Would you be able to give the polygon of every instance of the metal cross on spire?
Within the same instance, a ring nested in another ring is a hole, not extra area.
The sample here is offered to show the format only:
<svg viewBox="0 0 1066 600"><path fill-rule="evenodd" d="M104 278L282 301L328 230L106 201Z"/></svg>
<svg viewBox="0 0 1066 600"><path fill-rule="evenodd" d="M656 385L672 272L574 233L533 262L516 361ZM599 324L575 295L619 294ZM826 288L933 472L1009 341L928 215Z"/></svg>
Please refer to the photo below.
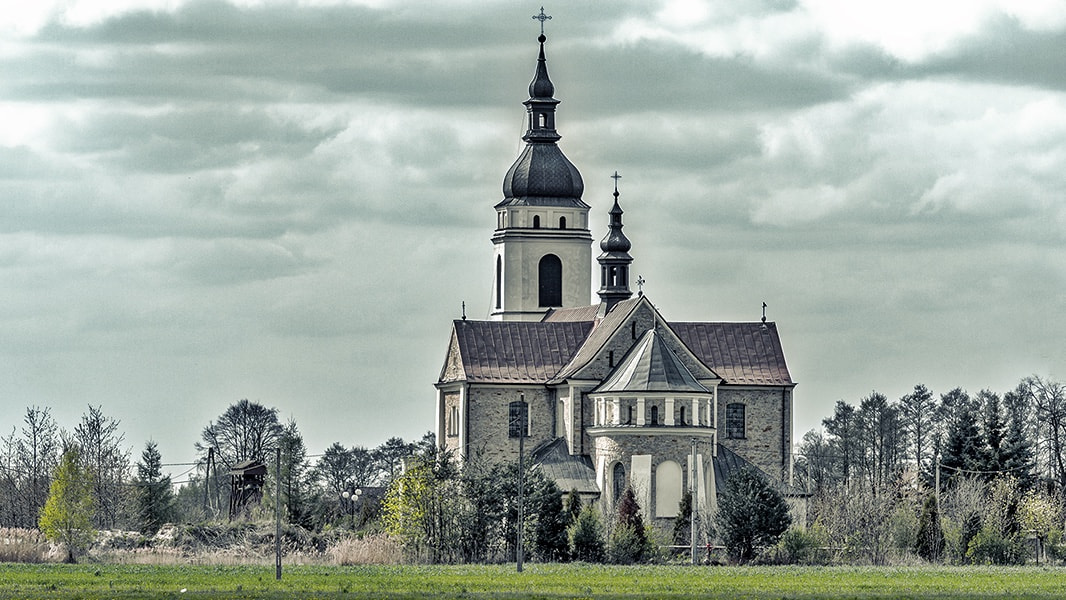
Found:
<svg viewBox="0 0 1066 600"><path fill-rule="evenodd" d="M646 281L642 276L638 275L637 283L638 287L638 296L643 296L643 287L646 282Z"/></svg>
<svg viewBox="0 0 1066 600"><path fill-rule="evenodd" d="M550 16L545 14L543 5L542 5L539 15L532 16L532 19L540 21L540 27L542 37L544 34L544 23L546 20L550 20L553 18Z"/></svg>
<svg viewBox="0 0 1066 600"><path fill-rule="evenodd" d="M621 174L620 176L616 170L615 173L610 177L615 180L614 186L614 190L616 197L618 194L618 181L621 177Z"/></svg>

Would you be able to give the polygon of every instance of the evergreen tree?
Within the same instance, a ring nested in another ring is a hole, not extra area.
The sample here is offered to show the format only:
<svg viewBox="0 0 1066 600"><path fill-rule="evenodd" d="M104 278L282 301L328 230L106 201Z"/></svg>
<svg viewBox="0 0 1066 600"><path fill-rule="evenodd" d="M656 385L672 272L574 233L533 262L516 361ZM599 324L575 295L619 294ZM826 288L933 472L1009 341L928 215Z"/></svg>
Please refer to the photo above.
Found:
<svg viewBox="0 0 1066 600"><path fill-rule="evenodd" d="M70 447L63 453L51 483L48 496L40 515L39 524L40 529L49 540L63 545L67 551L67 562L74 563L78 555L85 553L95 536L92 523L94 509L93 504L91 475L79 464L80 454L76 447Z"/></svg>
<svg viewBox="0 0 1066 600"><path fill-rule="evenodd" d="M617 521L611 535L609 550L611 562L618 564L629 564L641 561L644 557L648 549L648 540L639 506L632 488L627 487L619 502L617 512Z"/></svg>
<svg viewBox="0 0 1066 600"><path fill-rule="evenodd" d="M916 384L911 393L904 396L900 399L900 411L908 436L911 452L911 457L915 462L919 475L927 481L932 481L933 445L932 439L935 420L936 402L932 393L922 384Z"/></svg>
<svg viewBox="0 0 1066 600"><path fill-rule="evenodd" d="M1035 464L1030 431L1032 409L1028 402L1029 398L1023 387L1005 394L1003 400L1006 412L1006 433L1002 448L1003 463L1002 468L1017 478L1020 489L1025 492L1034 489L1036 484Z"/></svg>
<svg viewBox="0 0 1066 600"><path fill-rule="evenodd" d="M679 504L678 513L674 520L673 529L673 541L675 545L685 545L691 542L691 523L693 507L691 492L686 490Z"/></svg>
<svg viewBox="0 0 1066 600"><path fill-rule="evenodd" d="M982 390L978 395L978 401L981 406L981 440L984 446L979 449L977 466L986 481L990 481L998 475L1004 468L1007 458L1005 450L1006 426L1003 417L999 396L988 390Z"/></svg>
<svg viewBox="0 0 1066 600"><path fill-rule="evenodd" d="M568 559L569 551L569 543L567 531L569 513L564 509L563 498L554 481L546 477L541 477L534 483L530 500L532 516L534 520L533 533L531 538L533 555L542 562L564 561ZM540 471L532 471L539 475Z"/></svg>
<svg viewBox="0 0 1066 600"><path fill-rule="evenodd" d="M772 546L792 523L788 505L781 493L752 468L743 468L732 473L727 480L719 500L719 510L716 516L716 522L729 555L735 560L744 563L753 559L758 548Z"/></svg>
<svg viewBox="0 0 1066 600"><path fill-rule="evenodd" d="M571 555L574 560L592 563L603 562L605 555L605 548L603 527L596 509L590 505L586 505L582 509L576 521L569 529L568 533L571 551Z"/></svg>
<svg viewBox="0 0 1066 600"><path fill-rule="evenodd" d="M945 539L940 520L939 510L935 493L931 493L925 499L919 519L916 544L916 551L919 556L929 561L938 561L942 558L945 545Z"/></svg>
<svg viewBox="0 0 1066 600"><path fill-rule="evenodd" d="M568 525L571 525L576 522L583 508L583 504L579 493L575 487L568 494L566 505L566 509L569 515L568 521Z"/></svg>
<svg viewBox="0 0 1066 600"><path fill-rule="evenodd" d="M983 444L972 402L965 393L957 388L942 397L942 406L947 406L951 408L948 418L946 439L943 445L941 463L942 473L941 478L943 486L969 471L979 470L981 464L980 455Z"/></svg>
<svg viewBox="0 0 1066 600"><path fill-rule="evenodd" d="M139 530L146 535L153 535L167 522L173 517L175 500L169 475L162 475L161 456L154 441L148 441L141 457L141 461L137 466L138 475L137 514Z"/></svg>
<svg viewBox="0 0 1066 600"><path fill-rule="evenodd" d="M306 527L310 526L311 521L310 500L310 487L305 445L295 421L290 419L284 427L279 443L281 449L280 482L283 509L288 522Z"/></svg>

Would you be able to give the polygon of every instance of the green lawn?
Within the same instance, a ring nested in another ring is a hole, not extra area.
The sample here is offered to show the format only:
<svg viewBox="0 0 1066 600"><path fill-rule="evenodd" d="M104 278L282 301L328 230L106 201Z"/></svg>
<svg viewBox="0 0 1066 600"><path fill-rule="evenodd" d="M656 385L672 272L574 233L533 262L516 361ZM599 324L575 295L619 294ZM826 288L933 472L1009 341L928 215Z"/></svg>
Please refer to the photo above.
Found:
<svg viewBox="0 0 1066 600"><path fill-rule="evenodd" d="M855 567L730 567L551 565L527 565L524 573L515 574L514 565L358 567L286 566L281 582L275 580L273 567L248 566L130 565L44 565L0 564L0 598L269 598L785 598L1061 598L1066 596L1066 569L1035 567L917 567L895 568Z"/></svg>

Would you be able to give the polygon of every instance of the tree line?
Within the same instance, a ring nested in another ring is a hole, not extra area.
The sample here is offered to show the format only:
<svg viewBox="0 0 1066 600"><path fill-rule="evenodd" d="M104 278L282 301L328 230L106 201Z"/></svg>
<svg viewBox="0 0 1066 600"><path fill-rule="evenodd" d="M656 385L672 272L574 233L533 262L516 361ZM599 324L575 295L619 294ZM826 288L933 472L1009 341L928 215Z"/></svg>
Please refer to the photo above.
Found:
<svg viewBox="0 0 1066 600"><path fill-rule="evenodd" d="M1017 563L1029 556L1058 553L1066 510L1063 493L1066 483L1066 384L1032 375L1002 395L986 389L972 395L959 387L937 395L921 383L895 402L875 391L854 405L840 400L823 423L823 430L812 430L802 437L795 464L796 482L808 494L808 531L821 536L818 543L872 562L885 562L893 555L916 554L926 559L968 563Z"/></svg>
<svg viewBox="0 0 1066 600"><path fill-rule="evenodd" d="M89 406L72 430L61 429L48 408L27 407L21 423L0 439L0 527L38 528L52 488L61 475L62 491L84 489L88 497L86 526L96 529L128 529L153 534L166 522L196 522L227 518L231 468L245 460L262 460L270 466L262 510L271 512L278 485L286 521L315 531L353 524L352 503L344 498L344 492L364 488L386 488L398 472L400 460L434 445L432 433L410 443L396 436L374 448L333 443L320 455L309 456L296 421L280 422L276 410L244 399L228 407L219 417L204 427L196 445L197 459L194 463L175 465L185 479L174 481L164 473L165 464L154 441L146 442L139 460L135 461L117 420L106 415L100 406ZM281 448L281 481L274 481L276 451Z"/></svg>

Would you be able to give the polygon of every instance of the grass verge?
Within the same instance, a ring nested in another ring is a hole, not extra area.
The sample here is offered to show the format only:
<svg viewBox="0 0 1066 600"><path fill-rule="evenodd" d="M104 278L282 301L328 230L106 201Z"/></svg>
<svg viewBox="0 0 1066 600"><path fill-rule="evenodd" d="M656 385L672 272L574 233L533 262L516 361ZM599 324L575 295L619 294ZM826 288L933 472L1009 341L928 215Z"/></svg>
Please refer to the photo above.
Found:
<svg viewBox="0 0 1066 600"><path fill-rule="evenodd" d="M300 565L285 568L281 582L275 580L273 567L253 566L0 564L0 598L411 598L745 598L758 599L781 598L1061 598L1066 590L1066 571L1055 568L1027 567L917 567L895 568L861 567L689 567L669 566L529 565L521 575L514 572L514 565L466 566L371 566L353 567Z"/></svg>

